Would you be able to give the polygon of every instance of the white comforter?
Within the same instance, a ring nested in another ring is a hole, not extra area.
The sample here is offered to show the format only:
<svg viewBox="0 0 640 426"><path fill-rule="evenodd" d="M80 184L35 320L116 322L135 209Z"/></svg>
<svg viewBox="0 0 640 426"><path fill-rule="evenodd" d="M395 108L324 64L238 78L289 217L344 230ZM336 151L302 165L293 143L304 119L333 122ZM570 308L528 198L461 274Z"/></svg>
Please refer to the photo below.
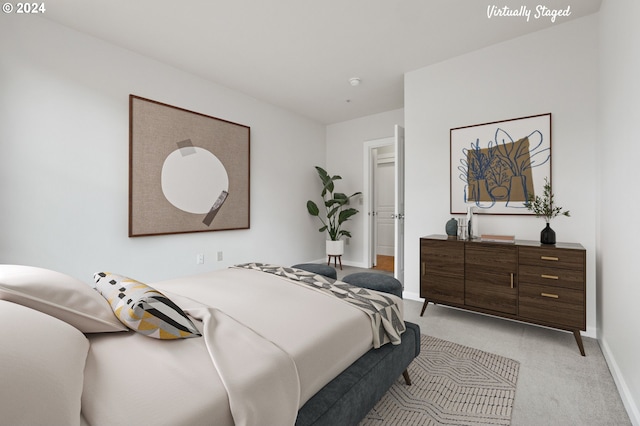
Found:
<svg viewBox="0 0 640 426"><path fill-rule="evenodd" d="M165 425L212 424L218 425L263 424L266 418L254 416L273 415L273 411L286 412L289 419L311 396L372 347L372 332L369 318L361 311L341 301L290 283L286 279L252 270L233 268L190 277L149 284L175 298L176 302L189 313L204 320L204 324L196 321L197 326L204 329L205 339L188 339L177 341L158 341L136 333L90 335L91 346L87 360L82 406L84 420L93 426L143 424ZM219 372L220 363L244 366L232 379ZM251 385L251 374L267 374ZM229 408L230 398L246 406ZM284 406L274 406L273 401L288 400ZM279 381L268 376L275 373ZM267 367L264 361L276 364Z"/></svg>
<svg viewBox="0 0 640 426"><path fill-rule="evenodd" d="M178 302L190 316L201 321L203 325L203 336L212 361L227 393L230 409L235 425L286 425L295 423L300 397L300 389L299 380L295 364L288 354L272 342L215 308L208 307L174 294L173 300Z"/></svg>

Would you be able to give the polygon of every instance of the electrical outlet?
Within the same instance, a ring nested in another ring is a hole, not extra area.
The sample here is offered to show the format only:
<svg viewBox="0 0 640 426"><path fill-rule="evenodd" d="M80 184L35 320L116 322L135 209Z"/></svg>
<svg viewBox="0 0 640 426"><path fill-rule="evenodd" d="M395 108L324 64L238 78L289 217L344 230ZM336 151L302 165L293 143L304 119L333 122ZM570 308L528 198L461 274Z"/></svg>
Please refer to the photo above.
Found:
<svg viewBox="0 0 640 426"><path fill-rule="evenodd" d="M196 264L204 264L204 254L200 253L201 254L197 254Z"/></svg>
<svg viewBox="0 0 640 426"><path fill-rule="evenodd" d="M217 259L218 261L222 261L223 259L223 253L222 251L218 251L217 254Z"/></svg>

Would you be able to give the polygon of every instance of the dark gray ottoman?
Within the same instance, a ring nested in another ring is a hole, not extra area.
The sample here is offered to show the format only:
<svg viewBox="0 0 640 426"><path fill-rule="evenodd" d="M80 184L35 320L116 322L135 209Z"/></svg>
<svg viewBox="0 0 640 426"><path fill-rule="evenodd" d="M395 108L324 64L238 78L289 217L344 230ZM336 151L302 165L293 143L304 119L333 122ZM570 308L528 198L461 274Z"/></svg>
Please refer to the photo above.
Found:
<svg viewBox="0 0 640 426"><path fill-rule="evenodd" d="M337 274L336 270L332 267L327 265L322 264L308 263L303 263L301 264L293 265L292 268L302 269L303 270L328 277L328 278L337 279Z"/></svg>
<svg viewBox="0 0 640 426"><path fill-rule="evenodd" d="M392 294L402 298L402 285L398 280L391 276L379 273L371 272L360 272L348 275L343 278L342 281L360 287Z"/></svg>

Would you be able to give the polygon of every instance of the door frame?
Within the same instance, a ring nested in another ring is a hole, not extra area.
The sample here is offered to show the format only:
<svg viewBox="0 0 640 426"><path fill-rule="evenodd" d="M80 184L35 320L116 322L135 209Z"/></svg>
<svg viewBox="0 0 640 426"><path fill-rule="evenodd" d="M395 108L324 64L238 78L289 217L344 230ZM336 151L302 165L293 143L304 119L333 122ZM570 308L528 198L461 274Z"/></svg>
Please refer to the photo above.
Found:
<svg viewBox="0 0 640 426"><path fill-rule="evenodd" d="M394 235L395 240L394 249L394 277L401 282L404 290L404 275L405 255L404 251L405 239L405 132L403 127L396 125L394 127L395 175L395 203L394 220L395 218Z"/></svg>
<svg viewBox="0 0 640 426"><path fill-rule="evenodd" d="M363 229L365 254L365 268L372 268L375 263L374 254L375 256L375 249L373 245L375 242L375 234L373 227L375 222L372 218L371 214L374 209L374 203L373 190L375 182L373 177L374 173L376 160L375 149L386 146L393 146L395 142L395 138L391 136L383 138L365 141L363 146L364 170L363 180L364 184L363 198L367 211Z"/></svg>

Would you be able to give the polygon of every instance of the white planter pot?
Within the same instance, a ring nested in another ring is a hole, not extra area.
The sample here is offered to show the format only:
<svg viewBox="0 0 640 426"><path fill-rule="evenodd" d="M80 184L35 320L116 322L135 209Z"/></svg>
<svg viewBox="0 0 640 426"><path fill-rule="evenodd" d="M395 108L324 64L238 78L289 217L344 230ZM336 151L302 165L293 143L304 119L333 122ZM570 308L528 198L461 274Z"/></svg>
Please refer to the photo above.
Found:
<svg viewBox="0 0 640 426"><path fill-rule="evenodd" d="M333 241L331 240L327 240L326 243L326 254L329 255L342 255L344 252L344 241L342 240Z"/></svg>

